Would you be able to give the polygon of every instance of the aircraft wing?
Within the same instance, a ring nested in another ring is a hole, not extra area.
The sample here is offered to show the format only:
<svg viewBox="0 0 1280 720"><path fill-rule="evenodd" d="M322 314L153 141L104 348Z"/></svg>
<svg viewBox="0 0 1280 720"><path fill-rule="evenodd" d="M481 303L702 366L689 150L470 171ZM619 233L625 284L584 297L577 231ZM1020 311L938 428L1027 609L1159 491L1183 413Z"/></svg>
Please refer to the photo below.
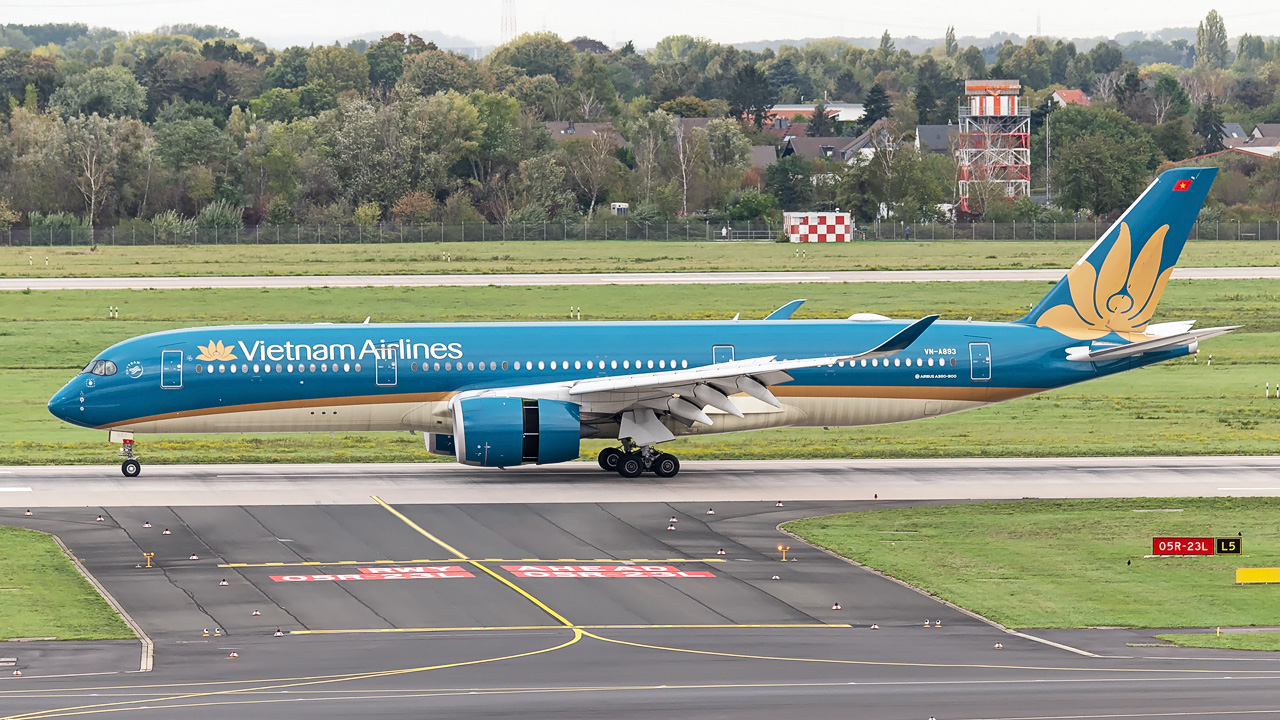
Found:
<svg viewBox="0 0 1280 720"><path fill-rule="evenodd" d="M704 411L709 406L737 417L744 415L729 396L742 392L774 407L782 407L767 387L792 380L791 371L826 366L868 358L888 357L908 348L940 316L931 315L918 320L869 350L845 355L781 360L773 356L746 359L692 368L587 379L514 388L497 388L466 392L457 397L513 395L529 398L552 399L577 403L581 406L584 422L620 422L620 437L629 437L641 444L671 440L674 436L658 419L659 414L668 414L686 425L715 423Z"/></svg>

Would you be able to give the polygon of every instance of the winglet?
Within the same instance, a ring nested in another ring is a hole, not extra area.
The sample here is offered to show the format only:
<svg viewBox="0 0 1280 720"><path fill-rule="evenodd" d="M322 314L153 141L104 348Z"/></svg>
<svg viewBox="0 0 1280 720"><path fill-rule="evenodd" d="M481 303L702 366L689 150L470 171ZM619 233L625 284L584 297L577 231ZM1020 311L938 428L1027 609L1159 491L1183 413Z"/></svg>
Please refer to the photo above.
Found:
<svg viewBox="0 0 1280 720"><path fill-rule="evenodd" d="M790 318L794 313L807 299L796 299L780 307L768 315L764 320L785 320Z"/></svg>
<svg viewBox="0 0 1280 720"><path fill-rule="evenodd" d="M924 317L900 331L880 345L873 349L855 357L881 357L895 354L904 350L917 340L940 316L936 314Z"/></svg>

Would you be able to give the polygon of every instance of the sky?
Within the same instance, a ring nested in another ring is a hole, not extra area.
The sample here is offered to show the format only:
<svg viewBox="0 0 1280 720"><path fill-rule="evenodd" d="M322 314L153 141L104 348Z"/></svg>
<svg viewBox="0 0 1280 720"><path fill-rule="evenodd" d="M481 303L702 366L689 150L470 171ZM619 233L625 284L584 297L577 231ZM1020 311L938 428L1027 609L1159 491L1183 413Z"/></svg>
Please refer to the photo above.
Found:
<svg viewBox="0 0 1280 720"><path fill-rule="evenodd" d="M959 36L984 36L999 31L1025 36L1035 34L1038 22L1043 35L1066 37L1112 36L1121 32L1196 25L1211 8L1224 16L1228 34L1280 35L1280 4L1253 0L1218 0L1211 4L1142 0L1079 0L1047 2L977 3L900 0L890 3L849 0L634 0L625 3L606 0L509 0L515 11L518 32L552 30L567 39L584 34L614 46L632 39L638 48L648 48L665 35L690 34L726 43L788 38L840 36L876 36L886 29L894 36L942 37L947 25L954 25ZM0 0L0 23L79 22L129 31L146 31L165 24L189 22L227 26L273 45L324 43L372 31L436 30L489 46L500 41L503 0L246 0Z"/></svg>

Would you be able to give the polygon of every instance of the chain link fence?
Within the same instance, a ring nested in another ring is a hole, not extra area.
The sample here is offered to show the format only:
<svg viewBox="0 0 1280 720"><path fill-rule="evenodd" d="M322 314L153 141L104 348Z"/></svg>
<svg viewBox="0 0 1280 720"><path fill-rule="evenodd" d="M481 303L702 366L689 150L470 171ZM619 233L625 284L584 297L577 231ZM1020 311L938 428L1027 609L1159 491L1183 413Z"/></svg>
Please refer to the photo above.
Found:
<svg viewBox="0 0 1280 720"><path fill-rule="evenodd" d="M238 228L196 228L180 232L164 231L146 226L79 228L44 228L16 227L0 232L0 243L14 247L196 245L358 244L514 241L621 241L644 240L662 241L773 242L782 240L782 229L779 223L714 223L706 220L636 221L621 218L587 225L562 222L511 224L476 223L407 225L387 224L372 226L265 226ZM1093 241L1108 229L1109 221L1066 223L904 223L882 222L856 227L852 233L853 241ZM1280 241L1280 221L1224 221L1195 223L1190 238L1198 240Z"/></svg>

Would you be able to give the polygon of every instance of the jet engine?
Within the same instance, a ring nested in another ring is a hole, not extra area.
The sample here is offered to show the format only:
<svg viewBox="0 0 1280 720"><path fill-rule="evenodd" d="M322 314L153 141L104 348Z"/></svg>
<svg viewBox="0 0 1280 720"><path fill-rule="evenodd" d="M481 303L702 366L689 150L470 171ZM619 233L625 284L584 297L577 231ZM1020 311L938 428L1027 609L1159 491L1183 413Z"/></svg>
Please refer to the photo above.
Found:
<svg viewBox="0 0 1280 720"><path fill-rule="evenodd" d="M580 407L573 403L504 397L472 397L453 403L454 448L458 462L472 466L505 467L529 463L544 464L562 462L578 458L581 434Z"/></svg>

